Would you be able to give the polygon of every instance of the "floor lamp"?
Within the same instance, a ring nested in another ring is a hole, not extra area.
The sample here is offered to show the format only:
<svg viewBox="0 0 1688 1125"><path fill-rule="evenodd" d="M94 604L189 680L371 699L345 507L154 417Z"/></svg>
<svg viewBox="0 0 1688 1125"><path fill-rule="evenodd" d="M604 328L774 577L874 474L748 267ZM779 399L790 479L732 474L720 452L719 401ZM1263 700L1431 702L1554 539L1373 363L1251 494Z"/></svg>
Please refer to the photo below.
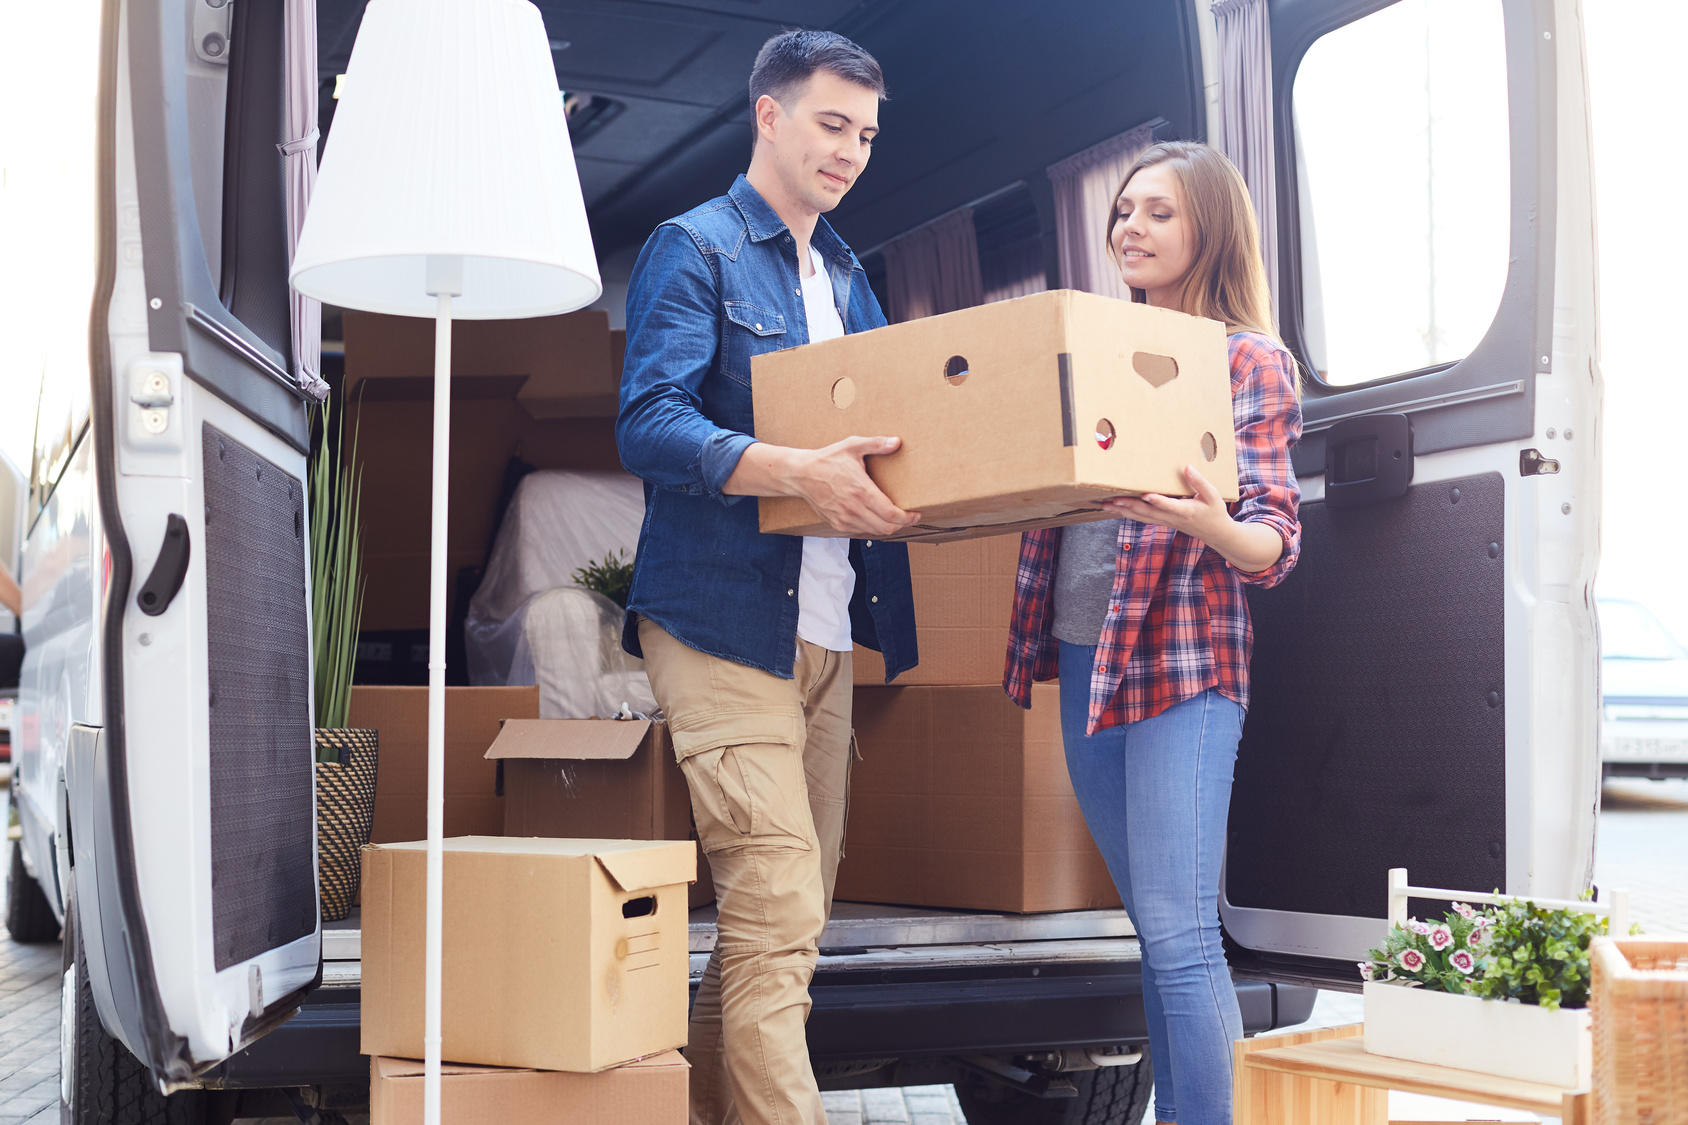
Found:
<svg viewBox="0 0 1688 1125"><path fill-rule="evenodd" d="M390 314L435 318L428 731L425 1028L425 1124L439 1123L441 1024L441 930L447 495L449 472L451 320L508 319L563 313L587 306L602 293L547 33L539 10L526 0L370 0L357 35L290 275L294 288L327 304Z"/></svg>

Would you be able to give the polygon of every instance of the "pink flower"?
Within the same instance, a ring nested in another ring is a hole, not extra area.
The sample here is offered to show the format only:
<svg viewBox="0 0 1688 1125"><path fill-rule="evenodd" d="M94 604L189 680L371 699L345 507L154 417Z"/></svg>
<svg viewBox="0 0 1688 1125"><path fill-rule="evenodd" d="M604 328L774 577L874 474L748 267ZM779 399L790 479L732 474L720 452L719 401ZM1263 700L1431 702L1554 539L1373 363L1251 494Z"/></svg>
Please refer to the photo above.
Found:
<svg viewBox="0 0 1688 1125"><path fill-rule="evenodd" d="M1358 963L1360 975L1363 981L1372 981L1374 978L1374 972L1373 965L1369 962L1363 961Z"/></svg>
<svg viewBox="0 0 1688 1125"><path fill-rule="evenodd" d="M1463 903L1455 903L1453 909L1464 918L1473 920L1476 916L1476 912L1469 904Z"/></svg>
<svg viewBox="0 0 1688 1125"><path fill-rule="evenodd" d="M1414 933L1423 936L1428 936L1431 930L1429 925L1414 918L1408 918L1406 925L1409 930Z"/></svg>
<svg viewBox="0 0 1688 1125"><path fill-rule="evenodd" d="M1487 942L1488 938L1488 931L1480 926L1471 931L1468 935L1467 939L1467 944L1473 949L1479 948Z"/></svg>
<svg viewBox="0 0 1688 1125"><path fill-rule="evenodd" d="M1402 968L1409 972L1416 972L1423 968L1425 963L1425 958L1418 950L1409 948L1402 951L1398 954L1396 959Z"/></svg>
<svg viewBox="0 0 1688 1125"><path fill-rule="evenodd" d="M1430 943L1434 949L1441 951L1453 943L1454 939L1451 929L1445 925L1439 924L1430 928L1428 936Z"/></svg>
<svg viewBox="0 0 1688 1125"><path fill-rule="evenodd" d="M1468 974L1472 972L1475 967L1475 959L1469 951L1459 950L1452 954L1449 959L1451 965L1462 973Z"/></svg>

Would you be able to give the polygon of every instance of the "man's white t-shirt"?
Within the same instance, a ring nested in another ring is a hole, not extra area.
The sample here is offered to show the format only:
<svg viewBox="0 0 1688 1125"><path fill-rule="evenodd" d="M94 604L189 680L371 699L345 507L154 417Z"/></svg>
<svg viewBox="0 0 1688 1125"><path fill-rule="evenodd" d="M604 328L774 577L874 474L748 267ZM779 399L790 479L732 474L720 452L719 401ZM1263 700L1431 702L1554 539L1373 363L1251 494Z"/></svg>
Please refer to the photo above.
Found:
<svg viewBox="0 0 1688 1125"><path fill-rule="evenodd" d="M832 651L846 652L853 649L848 607L857 579L848 557L849 539L804 537L799 588L799 617L797 633L800 638ZM801 280L810 343L841 337L845 330L834 301L830 275L821 256L811 244L809 250L814 272Z"/></svg>

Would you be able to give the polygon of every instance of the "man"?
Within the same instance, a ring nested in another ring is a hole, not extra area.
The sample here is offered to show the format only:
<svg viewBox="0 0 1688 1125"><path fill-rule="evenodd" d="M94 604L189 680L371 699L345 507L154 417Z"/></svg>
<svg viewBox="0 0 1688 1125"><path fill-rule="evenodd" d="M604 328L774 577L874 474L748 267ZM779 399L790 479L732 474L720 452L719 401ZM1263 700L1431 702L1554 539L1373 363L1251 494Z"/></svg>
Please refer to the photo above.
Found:
<svg viewBox="0 0 1688 1125"><path fill-rule="evenodd" d="M819 450L786 449L755 441L750 384L752 356L885 324L859 261L824 220L866 167L885 89L879 66L863 49L831 32L798 31L775 36L759 52L748 86L756 128L751 164L726 194L657 227L635 265L627 301L627 346L617 433L623 464L646 481L647 510L636 559L623 644L644 660L689 785L699 838L711 864L719 905L718 938L693 1007L688 1044L693 1125L814 1125L825 1121L804 1038L809 984L828 911L843 837L851 744L851 637L882 651L890 677L917 662L906 547L878 541L920 518L893 505L866 475L865 457L894 452L896 437L853 437ZM758 532L757 496L801 496L847 538L807 539Z"/></svg>

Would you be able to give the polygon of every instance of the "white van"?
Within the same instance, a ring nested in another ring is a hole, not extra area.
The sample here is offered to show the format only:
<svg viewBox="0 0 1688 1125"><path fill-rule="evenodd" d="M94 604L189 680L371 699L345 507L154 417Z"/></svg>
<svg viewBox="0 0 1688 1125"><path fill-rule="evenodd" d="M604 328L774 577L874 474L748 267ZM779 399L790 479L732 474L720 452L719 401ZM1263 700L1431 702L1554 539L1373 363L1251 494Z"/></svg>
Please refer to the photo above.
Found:
<svg viewBox="0 0 1688 1125"><path fill-rule="evenodd" d="M1577 0L1268 0L1272 97L1239 107L1272 127L1276 180L1256 186L1276 236L1276 301L1285 340L1304 364L1303 559L1284 586L1254 595L1254 697L1240 753L1220 907L1249 1032L1305 1019L1312 986L1357 989L1356 958L1384 932L1385 871L1404 865L1417 883L1570 897L1590 887L1599 778L1599 661L1593 593L1600 497L1600 398L1588 106ZM58 158L98 221L86 270L59 260L14 264L58 287L22 518L23 640L11 801L22 830L11 870L8 923L14 941L65 940L63 1093L67 1121L199 1120L357 1104L369 1071L358 1053L357 928L321 926L315 885L304 509L307 414L290 355L281 164L283 0L81 0L66 6L61 97L87 99L86 129L65 129ZM545 8L561 82L577 107L575 142L598 248L611 280L656 223L726 189L747 156L743 83L757 45L789 22L837 28L878 55L893 87L873 167L834 218L845 239L865 250L973 202L988 292L1061 285L1066 259L1048 167L1147 123L1156 137L1214 137L1220 117L1220 57L1206 0L1020 4L999 0L573 1ZM815 979L811 1047L827 1087L955 1081L972 1122L1137 1122L1149 1089L1136 944L1120 911L1007 916L841 905ZM362 4L317 0L324 132ZM692 926L696 955L714 941L707 913Z"/></svg>

